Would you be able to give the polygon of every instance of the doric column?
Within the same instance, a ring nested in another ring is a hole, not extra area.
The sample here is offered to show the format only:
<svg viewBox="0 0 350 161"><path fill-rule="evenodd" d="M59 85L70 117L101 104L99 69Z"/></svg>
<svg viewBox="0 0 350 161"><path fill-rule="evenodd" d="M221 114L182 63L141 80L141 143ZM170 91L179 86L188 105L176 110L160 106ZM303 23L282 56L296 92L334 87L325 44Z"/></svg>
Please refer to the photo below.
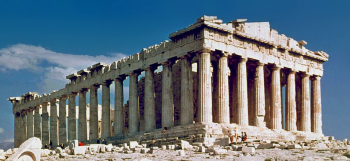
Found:
<svg viewBox="0 0 350 161"><path fill-rule="evenodd" d="M27 123L26 119L26 115L27 115L26 111L22 111L21 113L20 122L21 123L20 128L20 134L21 138L20 136L21 139L20 144L21 144L25 141L27 140L27 134L26 121Z"/></svg>
<svg viewBox="0 0 350 161"><path fill-rule="evenodd" d="M137 88L138 82L138 78L139 72L133 72L129 74L129 114L129 121L128 119L129 127L129 134L134 134L138 132L139 118L138 98L138 92Z"/></svg>
<svg viewBox="0 0 350 161"><path fill-rule="evenodd" d="M218 97L217 98L217 106L214 108L217 108L217 113L218 123L223 123L228 124L230 123L230 119L229 100L229 94L228 73L229 75L228 66L228 62L227 55L225 52L219 59L217 69L218 69L217 74L218 81L217 82Z"/></svg>
<svg viewBox="0 0 350 161"><path fill-rule="evenodd" d="M166 61L168 62L163 63L162 80L162 126L173 127L174 123L174 111L173 94L172 75L172 62L170 61Z"/></svg>
<svg viewBox="0 0 350 161"><path fill-rule="evenodd" d="M111 127L110 110L110 87L111 81L107 81L103 83L102 84L102 127L101 125L102 130L101 137L104 139L111 136L111 132L110 125Z"/></svg>
<svg viewBox="0 0 350 161"><path fill-rule="evenodd" d="M266 123L264 122L265 112L265 90L264 83L264 64L260 62L259 62L257 67L256 69L254 85L255 91L255 105L256 115L255 126L262 127L266 127Z"/></svg>
<svg viewBox="0 0 350 161"><path fill-rule="evenodd" d="M78 132L79 136L78 139L82 141L88 140L87 139L87 113L86 108L87 110L86 101L86 94L88 90L89 89L81 89L79 93L79 116L78 121L79 119Z"/></svg>
<svg viewBox="0 0 350 161"><path fill-rule="evenodd" d="M41 139L41 116L39 112L40 106L41 105L37 105L36 107L35 105L34 112L35 110L34 121L34 137L36 137L40 139Z"/></svg>
<svg viewBox="0 0 350 161"><path fill-rule="evenodd" d="M248 100L247 75L247 71L246 66L247 58L242 58L238 65L237 72L237 99L237 123L240 125L248 125Z"/></svg>
<svg viewBox="0 0 350 161"><path fill-rule="evenodd" d="M74 140L78 139L76 137L76 97L77 93L71 93L69 96L69 102L68 109L69 107L68 118L68 140Z"/></svg>
<svg viewBox="0 0 350 161"><path fill-rule="evenodd" d="M274 129L282 129L282 121L281 123L282 118L281 113L282 109L281 104L281 92L280 73L280 68L278 67L273 67L272 70L271 89L271 128Z"/></svg>
<svg viewBox="0 0 350 161"><path fill-rule="evenodd" d="M235 62L232 62L232 64L230 66L229 88L230 88L229 94L230 96L230 123L237 123L237 88L237 65L239 65Z"/></svg>
<svg viewBox="0 0 350 161"><path fill-rule="evenodd" d="M299 130L307 132L311 132L311 118L310 99L309 79L311 77L307 74L303 74L302 77L302 92L301 103L302 101L301 108L301 129Z"/></svg>
<svg viewBox="0 0 350 161"><path fill-rule="evenodd" d="M52 99L50 103L50 140L52 141L52 145L54 149L55 148L59 145L58 140L59 136L58 135L58 124L57 117L58 119L57 110L57 99Z"/></svg>
<svg viewBox="0 0 350 161"><path fill-rule="evenodd" d="M21 136L21 131L20 127L21 129L20 123L21 125L21 116L19 115L22 115L18 112L17 111L14 115L14 148L18 148L19 147L21 143L20 142L21 138L20 140Z"/></svg>
<svg viewBox="0 0 350 161"><path fill-rule="evenodd" d="M48 116L49 118L47 109L48 103L46 102L45 101L42 105L42 143L44 147L46 143L48 146L49 144L49 130L48 126L49 126L48 118Z"/></svg>
<svg viewBox="0 0 350 161"><path fill-rule="evenodd" d="M199 69L198 74L199 79L198 84L199 84L198 91L198 109L197 122L204 123L211 123L212 121L212 93L211 88L212 90L211 75L211 62L210 55L211 57L210 51L208 51L204 50L203 52L199 54L199 61L198 65Z"/></svg>
<svg viewBox="0 0 350 161"><path fill-rule="evenodd" d="M286 117L285 126L287 131L295 131L297 130L296 121L297 117L296 108L296 95L295 76L296 71L290 71L287 78L286 95L285 104L286 102Z"/></svg>
<svg viewBox="0 0 350 161"><path fill-rule="evenodd" d="M319 76L315 76L312 80L312 103L311 110L312 108L311 115L311 131L320 134L322 134L322 115L321 96L321 77Z"/></svg>
<svg viewBox="0 0 350 161"><path fill-rule="evenodd" d="M90 127L89 140L94 142L94 141L98 139L98 102L97 91L99 87L99 85L92 85L90 88L90 121L89 123Z"/></svg>
<svg viewBox="0 0 350 161"><path fill-rule="evenodd" d="M124 125L124 121L123 104L124 100L123 95L123 81L125 78L124 76L115 79L115 102L114 119L114 134L117 135L123 134Z"/></svg>
<svg viewBox="0 0 350 161"><path fill-rule="evenodd" d="M59 142L62 143L66 144L67 142L67 138L66 133L67 135L66 120L67 116L66 105L66 99L68 99L64 96L62 96L61 98L60 96L59 103Z"/></svg>
<svg viewBox="0 0 350 161"><path fill-rule="evenodd" d="M33 122L33 111L32 109L28 109L27 114L27 139L28 139L34 136L34 132L33 127L34 129Z"/></svg>
<svg viewBox="0 0 350 161"><path fill-rule="evenodd" d="M156 124L155 105L155 94L154 77L154 73L155 67L152 67L152 66L145 69L145 77L144 96L144 104L145 112L144 110L145 124L145 131L148 132L152 131L152 130L156 129Z"/></svg>
<svg viewBox="0 0 350 161"><path fill-rule="evenodd" d="M193 108L194 104L193 99L193 82L192 69L192 65L190 59L186 57L183 57L181 60L181 107L180 123L181 125L185 125L192 124L193 122Z"/></svg>

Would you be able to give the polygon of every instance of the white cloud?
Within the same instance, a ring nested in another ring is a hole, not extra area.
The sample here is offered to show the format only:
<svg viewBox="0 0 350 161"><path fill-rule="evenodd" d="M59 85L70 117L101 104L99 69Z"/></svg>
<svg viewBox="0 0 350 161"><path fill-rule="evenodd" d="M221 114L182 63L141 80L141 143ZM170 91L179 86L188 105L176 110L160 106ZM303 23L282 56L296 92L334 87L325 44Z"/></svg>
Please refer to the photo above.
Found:
<svg viewBox="0 0 350 161"><path fill-rule="evenodd" d="M0 127L0 133L3 133L4 131L4 129Z"/></svg>
<svg viewBox="0 0 350 161"><path fill-rule="evenodd" d="M82 69L85 69L90 66L99 62L111 63L120 59L126 55L118 53L114 53L107 55L109 56L103 55L92 56L88 55L77 55L60 53L48 50L42 47L22 44L17 44L6 48L0 49L0 71L17 70L23 70L38 71L44 74L42 81L38 84L41 91L39 92L44 92L49 93L53 90L57 90L63 88L68 81L65 77L70 74Z"/></svg>

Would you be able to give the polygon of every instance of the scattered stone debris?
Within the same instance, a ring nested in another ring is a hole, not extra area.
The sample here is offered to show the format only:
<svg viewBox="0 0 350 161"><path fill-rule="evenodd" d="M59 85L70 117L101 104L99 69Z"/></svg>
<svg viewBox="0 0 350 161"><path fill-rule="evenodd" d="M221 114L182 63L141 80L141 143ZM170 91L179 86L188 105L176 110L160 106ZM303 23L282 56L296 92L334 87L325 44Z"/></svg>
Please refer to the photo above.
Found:
<svg viewBox="0 0 350 161"><path fill-rule="evenodd" d="M45 149L41 149L41 141L34 138L25 142L20 148L9 149L6 152L0 149L0 161L7 159L16 161L15 157L30 160L89 160L113 160L117 159L126 160L205 160L280 160L302 160L306 161L321 160L350 160L350 145L347 139L342 141L336 140L332 137L326 137L322 140L298 141L257 140L234 144L223 144L223 139L209 143L207 139L196 140L194 136L193 140L174 138L161 140L159 143L155 140L149 141L130 141L119 145L89 144L82 146L78 146L78 140L70 141L69 146L64 149L58 147L53 150ZM146 143L147 142L152 142L152 144ZM26 152L32 152L30 154Z"/></svg>

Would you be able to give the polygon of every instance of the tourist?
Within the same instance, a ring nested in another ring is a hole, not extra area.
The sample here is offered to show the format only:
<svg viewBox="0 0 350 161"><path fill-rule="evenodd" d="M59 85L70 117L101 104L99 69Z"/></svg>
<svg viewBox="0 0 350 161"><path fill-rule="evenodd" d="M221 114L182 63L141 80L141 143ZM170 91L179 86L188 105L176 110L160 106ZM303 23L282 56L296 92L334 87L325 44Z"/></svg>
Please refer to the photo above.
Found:
<svg viewBox="0 0 350 161"><path fill-rule="evenodd" d="M65 147L63 141L60 145L61 149L65 149L63 148Z"/></svg>
<svg viewBox="0 0 350 161"><path fill-rule="evenodd" d="M44 149L48 149L48 144L45 144Z"/></svg>
<svg viewBox="0 0 350 161"><path fill-rule="evenodd" d="M52 145L52 141L50 139L49 146L50 144L49 149L51 150L53 148Z"/></svg>
<svg viewBox="0 0 350 161"><path fill-rule="evenodd" d="M81 141L80 143L79 141L78 146L84 146L84 145Z"/></svg>
<svg viewBox="0 0 350 161"><path fill-rule="evenodd" d="M166 133L166 132L168 129L166 125L165 124L162 132L162 133Z"/></svg>
<svg viewBox="0 0 350 161"><path fill-rule="evenodd" d="M244 132L244 141L248 140L247 139L247 134L248 133Z"/></svg>
<svg viewBox="0 0 350 161"><path fill-rule="evenodd" d="M243 142L247 140L247 136L246 132L241 132L242 136L241 134L241 141L243 145Z"/></svg>
<svg viewBox="0 0 350 161"><path fill-rule="evenodd" d="M103 144L107 145L107 141L104 139L103 138L102 144Z"/></svg>
<svg viewBox="0 0 350 161"><path fill-rule="evenodd" d="M100 140L98 138L97 140L97 144L100 144Z"/></svg>

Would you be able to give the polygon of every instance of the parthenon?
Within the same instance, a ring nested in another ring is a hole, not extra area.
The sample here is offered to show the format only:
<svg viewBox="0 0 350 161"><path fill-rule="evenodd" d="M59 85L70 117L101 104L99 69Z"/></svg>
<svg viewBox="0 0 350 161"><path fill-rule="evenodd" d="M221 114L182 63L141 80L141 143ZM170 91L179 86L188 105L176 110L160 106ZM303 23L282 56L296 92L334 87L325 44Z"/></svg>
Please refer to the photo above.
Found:
<svg viewBox="0 0 350 161"><path fill-rule="evenodd" d="M134 139L163 138L162 128L167 127L168 131L167 136L183 136L197 134L201 134L205 137L223 137L227 129L235 127L247 131L258 138L282 138L294 140L301 139L317 139L323 136L322 127L321 92L321 78L323 74L323 62L328 61L328 54L322 51L311 51L304 47L308 43L303 40L297 41L270 28L269 22L249 22L245 19L239 19L226 23L214 16L202 16L193 24L169 35L169 41L165 41L110 64L98 63L67 76L70 81L65 87L49 94L40 95L35 92L29 92L19 97L11 97L7 99L13 103L15 148L27 139L34 136L42 139L43 144L51 142L55 148L59 143L77 139L87 142L94 142L98 139L105 138L111 141ZM126 104L123 95L124 82L127 78L129 83L129 97ZM110 88L112 83L115 87L114 108L111 108ZM102 98L97 93L98 88L102 88ZM99 111L98 99L102 99L102 106ZM89 91L89 99L85 96Z"/></svg>

